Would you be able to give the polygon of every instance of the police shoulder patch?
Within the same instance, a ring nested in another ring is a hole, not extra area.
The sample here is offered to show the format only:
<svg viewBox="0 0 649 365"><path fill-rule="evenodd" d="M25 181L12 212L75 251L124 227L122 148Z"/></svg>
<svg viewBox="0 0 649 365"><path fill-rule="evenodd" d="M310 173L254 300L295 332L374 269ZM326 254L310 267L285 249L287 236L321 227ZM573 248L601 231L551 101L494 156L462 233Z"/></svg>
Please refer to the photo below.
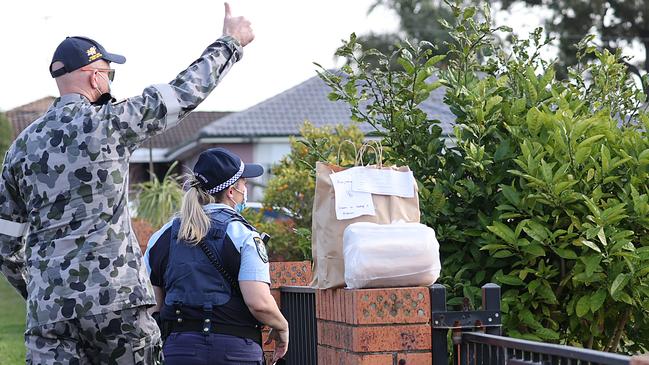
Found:
<svg viewBox="0 0 649 365"><path fill-rule="evenodd" d="M268 257L267 251L264 243L260 237L253 237L253 239L255 243L256 249L259 256L264 263L268 263L269 258Z"/></svg>

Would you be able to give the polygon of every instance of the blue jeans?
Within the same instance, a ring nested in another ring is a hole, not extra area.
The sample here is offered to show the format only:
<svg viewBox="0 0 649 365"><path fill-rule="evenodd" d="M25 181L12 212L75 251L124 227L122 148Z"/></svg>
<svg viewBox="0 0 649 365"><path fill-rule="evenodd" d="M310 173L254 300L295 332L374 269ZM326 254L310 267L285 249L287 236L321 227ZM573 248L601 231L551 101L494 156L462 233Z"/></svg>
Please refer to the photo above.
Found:
<svg viewBox="0 0 649 365"><path fill-rule="evenodd" d="M227 335L210 333L206 335L198 332L180 332L170 334L164 342L163 351L166 365L183 365L187 364L206 365L263 365L263 351L260 345L249 339Z"/></svg>

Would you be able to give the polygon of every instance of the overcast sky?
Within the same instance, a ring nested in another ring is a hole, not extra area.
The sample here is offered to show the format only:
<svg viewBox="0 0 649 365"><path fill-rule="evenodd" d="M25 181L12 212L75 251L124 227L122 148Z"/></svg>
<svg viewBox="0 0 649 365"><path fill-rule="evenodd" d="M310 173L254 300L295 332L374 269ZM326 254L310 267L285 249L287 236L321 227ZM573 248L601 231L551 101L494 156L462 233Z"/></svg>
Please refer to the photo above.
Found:
<svg viewBox="0 0 649 365"><path fill-rule="evenodd" d="M48 68L54 49L67 36L82 35L95 39L109 51L127 56L125 65L115 65L116 78L113 84L113 92L118 99L138 94L145 87L151 84L168 82L200 55L206 46L222 34L223 2L191 0L176 1L124 0L93 2L72 0L60 1L23 0L6 2L0 15L0 110L7 110L49 95L58 96L54 80L49 76ZM395 16L385 10L366 16L371 0L329 0L325 1L305 0L230 0L233 15L243 15L251 20L257 38L245 49L243 58L198 110L240 110L258 103L315 75L314 60L326 67L335 66L333 52L351 32L364 33L371 29L376 31L396 29L398 21Z"/></svg>
<svg viewBox="0 0 649 365"><path fill-rule="evenodd" d="M0 17L0 110L7 110L47 96L58 96L58 91L48 69L54 49L67 36L87 36L101 43L108 51L126 56L127 62L123 65L115 65L116 77L112 87L114 96L120 99L138 94L148 85L170 81L200 55L206 46L222 34L223 1L187 0L178 1L120 0L93 2L74 0L57 1L45 0L5 1ZM233 15L245 15L251 22L257 38L244 49L244 56L198 110L238 111L256 104L314 76L316 67L312 63L317 62L328 68L340 65L333 58L334 50L353 32L364 34L370 31L392 31L398 29L398 20L392 12L380 7L367 17L367 11L373 0L230 0ZM517 33L523 35L541 24L546 13L516 5L508 12L497 12L497 23L511 25Z"/></svg>

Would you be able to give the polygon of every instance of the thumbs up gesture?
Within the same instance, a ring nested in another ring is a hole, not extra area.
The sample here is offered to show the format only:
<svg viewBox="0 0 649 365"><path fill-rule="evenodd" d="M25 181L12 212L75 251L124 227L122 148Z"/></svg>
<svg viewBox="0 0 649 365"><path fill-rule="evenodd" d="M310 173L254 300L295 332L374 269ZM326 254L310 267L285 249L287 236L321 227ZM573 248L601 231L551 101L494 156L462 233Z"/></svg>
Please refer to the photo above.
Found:
<svg viewBox="0 0 649 365"><path fill-rule="evenodd" d="M254 39L254 35L252 30L250 21L241 16L236 17L232 16L231 9L229 3L225 2L224 4L225 8L225 14L223 26L223 35L227 35L231 36L239 41L242 46L246 46L248 44Z"/></svg>

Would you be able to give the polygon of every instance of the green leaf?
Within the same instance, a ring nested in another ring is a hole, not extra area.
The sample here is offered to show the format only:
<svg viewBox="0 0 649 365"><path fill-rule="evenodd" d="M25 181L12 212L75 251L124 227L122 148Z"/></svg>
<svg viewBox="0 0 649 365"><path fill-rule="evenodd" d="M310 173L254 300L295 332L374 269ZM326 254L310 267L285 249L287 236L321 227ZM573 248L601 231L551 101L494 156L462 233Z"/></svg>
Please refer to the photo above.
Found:
<svg viewBox="0 0 649 365"><path fill-rule="evenodd" d="M556 298L556 296L552 289L546 283L542 283L536 290L537 294L547 302L551 304L557 304L558 302Z"/></svg>
<svg viewBox="0 0 649 365"><path fill-rule="evenodd" d="M500 275L496 275L496 280L504 284L515 286L519 286L524 284L524 283L521 279L516 276L506 275L500 273Z"/></svg>
<svg viewBox="0 0 649 365"><path fill-rule="evenodd" d="M558 335L560 334L555 331L548 328L546 328L542 327L535 330L535 334L539 336L541 338L545 340L557 340L561 337Z"/></svg>
<svg viewBox="0 0 649 365"><path fill-rule="evenodd" d="M397 61L404 69L409 75L414 74L415 70L415 66L412 61L404 57L398 57Z"/></svg>
<svg viewBox="0 0 649 365"><path fill-rule="evenodd" d="M606 235L602 226L597 234L597 236L602 244L605 246L607 246L608 242L607 241Z"/></svg>
<svg viewBox="0 0 649 365"><path fill-rule="evenodd" d="M541 257L546 255L545 251L542 245L538 244L530 244L530 245L523 247L522 250L523 251L527 253L537 257Z"/></svg>
<svg viewBox="0 0 649 365"><path fill-rule="evenodd" d="M590 310L594 313L598 311L602 306L607 298L608 294L606 290L602 288L599 289L599 290L590 297Z"/></svg>
<svg viewBox="0 0 649 365"><path fill-rule="evenodd" d="M615 279L611 285L610 290L611 296L615 296L617 292L625 287L629 279L627 274L621 273L615 278Z"/></svg>
<svg viewBox="0 0 649 365"><path fill-rule="evenodd" d="M502 185L501 187L503 194L508 201L514 206L518 206L520 203L520 195L516 190L515 188L507 185Z"/></svg>
<svg viewBox="0 0 649 365"><path fill-rule="evenodd" d="M568 259L577 259L578 257L576 253L573 250L561 248L555 248L554 250L561 258Z"/></svg>
<svg viewBox="0 0 649 365"><path fill-rule="evenodd" d="M488 99L486 105L485 109L486 113L489 113L494 106L498 105L502 102L503 98L501 96L497 95Z"/></svg>
<svg viewBox="0 0 649 365"><path fill-rule="evenodd" d="M579 242L588 247L592 249L597 252L601 253L601 249L593 242L585 239L581 239Z"/></svg>
<svg viewBox="0 0 649 365"><path fill-rule="evenodd" d="M480 250L494 250L498 249L509 248L509 246L502 244L488 244L481 247Z"/></svg>
<svg viewBox="0 0 649 365"><path fill-rule="evenodd" d="M600 134L588 138L584 140L577 145L577 150L579 150L581 148L588 147L592 146L593 143L605 137L603 136L605 135Z"/></svg>
<svg viewBox="0 0 649 365"><path fill-rule="evenodd" d="M590 311L590 296L586 295L583 295L577 302L576 309L576 313L578 317L582 317Z"/></svg>
<svg viewBox="0 0 649 365"><path fill-rule="evenodd" d="M535 329L544 328L531 312L530 310L525 309L520 311L518 316L522 322L531 327Z"/></svg>
<svg viewBox="0 0 649 365"><path fill-rule="evenodd" d="M586 146L584 147L578 148L576 153L575 154L575 161L580 164L584 162L586 158L587 157L588 157L591 151L591 147L590 146Z"/></svg>
<svg viewBox="0 0 649 365"><path fill-rule="evenodd" d="M506 225L500 222L494 222L494 224L486 228L488 229L506 242L511 244L515 244L517 238L514 232Z"/></svg>
<svg viewBox="0 0 649 365"><path fill-rule="evenodd" d="M500 250L491 255L495 258L504 258L513 256L513 254L511 251L507 250Z"/></svg>
<svg viewBox="0 0 649 365"><path fill-rule="evenodd" d="M474 7L469 7L465 9L463 15L463 19L466 20L473 17L474 16L476 12L476 8Z"/></svg>
<svg viewBox="0 0 649 365"><path fill-rule="evenodd" d="M528 291L531 293L535 293L537 288L541 285L541 281L537 279L530 282L527 286Z"/></svg>
<svg viewBox="0 0 649 365"><path fill-rule="evenodd" d="M581 257L581 261L584 263L587 275L591 276L594 272L598 271L601 271L600 264L602 257L599 255L591 255L589 256Z"/></svg>
<svg viewBox="0 0 649 365"><path fill-rule="evenodd" d="M623 292L619 292L617 296L617 298L618 300L628 304L630 305L634 305L634 301L627 293Z"/></svg>
<svg viewBox="0 0 649 365"><path fill-rule="evenodd" d="M548 237L548 232L546 227L532 220L527 220L525 225L522 229L532 238L540 242L545 242Z"/></svg>
<svg viewBox="0 0 649 365"><path fill-rule="evenodd" d="M424 66L426 68L434 66L438 63L446 58L446 55L435 55L427 60Z"/></svg>

